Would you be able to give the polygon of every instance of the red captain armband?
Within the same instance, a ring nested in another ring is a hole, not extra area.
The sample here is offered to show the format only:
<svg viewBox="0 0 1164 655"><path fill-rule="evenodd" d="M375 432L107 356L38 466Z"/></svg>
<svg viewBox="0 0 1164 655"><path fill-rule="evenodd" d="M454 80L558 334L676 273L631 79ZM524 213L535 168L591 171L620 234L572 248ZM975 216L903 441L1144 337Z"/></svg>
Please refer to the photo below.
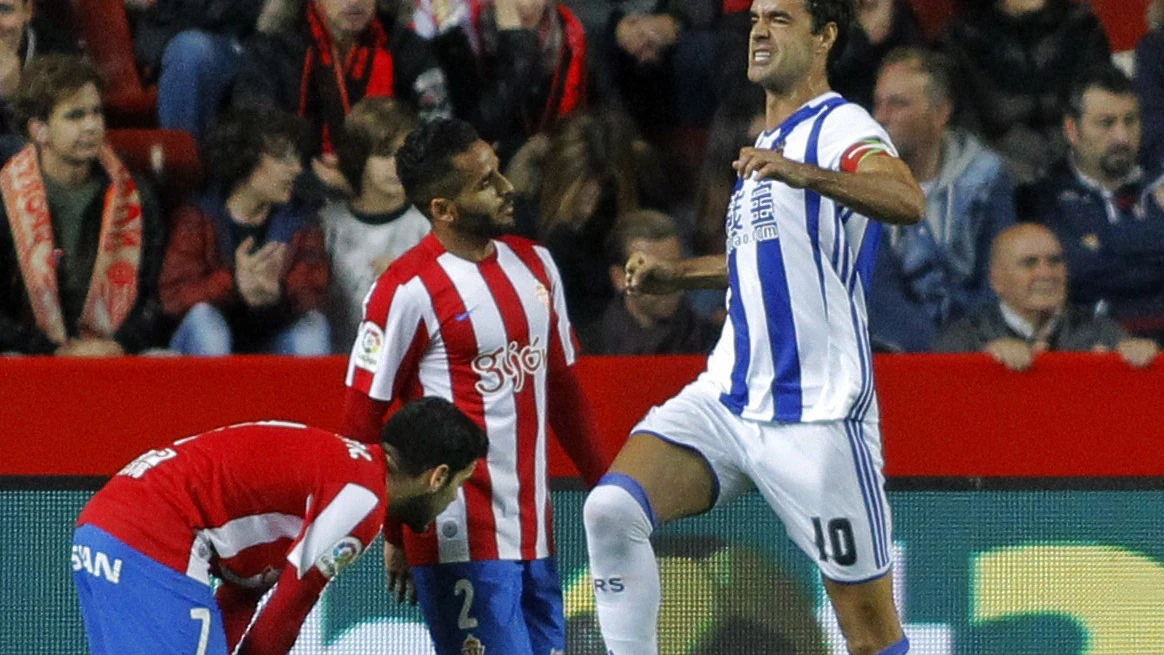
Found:
<svg viewBox="0 0 1164 655"><path fill-rule="evenodd" d="M840 171L848 173L854 173L865 158L872 156L893 156L887 144L879 138L873 137L858 142L849 147L841 156L840 165Z"/></svg>

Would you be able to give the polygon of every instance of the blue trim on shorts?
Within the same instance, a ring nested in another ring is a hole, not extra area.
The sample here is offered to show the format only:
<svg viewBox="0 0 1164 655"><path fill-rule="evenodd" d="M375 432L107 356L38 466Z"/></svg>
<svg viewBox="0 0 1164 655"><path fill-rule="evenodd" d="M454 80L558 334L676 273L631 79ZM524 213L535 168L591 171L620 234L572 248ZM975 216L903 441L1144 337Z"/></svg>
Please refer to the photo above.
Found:
<svg viewBox="0 0 1164 655"><path fill-rule="evenodd" d="M650 521L651 527L654 528L658 522L657 517L649 498L638 480L626 474L618 472L611 472L605 474L598 482L596 486L607 485L619 487L629 493L640 506Z"/></svg>
<svg viewBox="0 0 1164 655"><path fill-rule="evenodd" d="M842 585L850 586L864 584L878 580L888 575L892 572L892 567L890 567L885 570L873 576L867 578L851 581L838 580L828 576L821 572L821 577L831 582Z"/></svg>
<svg viewBox="0 0 1164 655"><path fill-rule="evenodd" d="M655 431L639 429L634 431L631 436L638 434L650 435L659 439L667 443L684 449L694 453L702 459L710 472L713 483L713 496L711 504L712 509L717 503L720 495L721 487L719 479L714 467L706 455L695 446L681 442Z"/></svg>
<svg viewBox="0 0 1164 655"><path fill-rule="evenodd" d="M850 448L870 527L875 567L880 568L889 564L889 558L884 529L884 514L877 488L875 475L871 473L872 463L862 438L862 430L858 421L845 420L844 425Z"/></svg>

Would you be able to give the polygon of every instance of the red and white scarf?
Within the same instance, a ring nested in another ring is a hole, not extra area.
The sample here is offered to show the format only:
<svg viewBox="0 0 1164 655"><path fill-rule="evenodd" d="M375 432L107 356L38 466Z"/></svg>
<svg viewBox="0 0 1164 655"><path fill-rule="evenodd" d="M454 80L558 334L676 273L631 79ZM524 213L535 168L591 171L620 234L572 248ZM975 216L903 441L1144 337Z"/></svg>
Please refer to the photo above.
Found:
<svg viewBox="0 0 1164 655"><path fill-rule="evenodd" d="M105 193L98 249L88 293L79 319L78 334L111 339L136 303L143 228L140 195L130 173L107 144L101 151L99 161L112 181ZM54 343L63 344L69 337L62 313L57 273L60 251L56 248L46 192L37 147L29 144L0 169L0 188L22 274L37 325Z"/></svg>

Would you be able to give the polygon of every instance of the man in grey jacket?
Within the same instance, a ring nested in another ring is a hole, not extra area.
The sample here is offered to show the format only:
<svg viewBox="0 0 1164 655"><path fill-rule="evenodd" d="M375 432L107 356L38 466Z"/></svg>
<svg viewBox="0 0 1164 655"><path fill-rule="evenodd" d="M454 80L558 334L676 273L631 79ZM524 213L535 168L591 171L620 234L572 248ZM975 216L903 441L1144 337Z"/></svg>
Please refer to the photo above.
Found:
<svg viewBox="0 0 1164 655"><path fill-rule="evenodd" d="M1158 345L1150 339L1132 338L1113 320L1067 304L1067 271L1062 248L1054 233L1040 224L1024 223L1007 228L995 238L990 259L990 282L1000 301L986 305L950 326L935 343L935 350L942 352L986 352L1012 371L1028 369L1038 354L1048 351L1118 352L1124 360L1134 367L1147 367L1158 354Z"/></svg>
<svg viewBox="0 0 1164 655"><path fill-rule="evenodd" d="M1004 168L1003 160L975 137L950 126L954 107L949 65L940 54L916 48L900 48L886 56L876 84L874 117L885 127L902 157L920 183L927 200L926 219L917 225L887 227L869 297L870 331L876 346L888 351L926 351L939 329L991 297L986 272L986 255L995 234L1015 222L1013 185Z"/></svg>

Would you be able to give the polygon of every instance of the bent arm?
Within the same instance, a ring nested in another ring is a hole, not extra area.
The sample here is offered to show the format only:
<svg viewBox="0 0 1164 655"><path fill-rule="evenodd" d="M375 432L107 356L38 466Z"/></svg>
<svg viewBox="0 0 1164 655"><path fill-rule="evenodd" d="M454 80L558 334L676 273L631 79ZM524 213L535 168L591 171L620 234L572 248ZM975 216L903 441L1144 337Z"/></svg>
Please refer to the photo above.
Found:
<svg viewBox="0 0 1164 655"><path fill-rule="evenodd" d="M884 223L903 225L911 225L922 221L925 213L925 197L905 162L895 157L887 156L871 156L862 160L855 172L847 173L802 164L808 171L805 187L817 192L860 214Z"/></svg>

